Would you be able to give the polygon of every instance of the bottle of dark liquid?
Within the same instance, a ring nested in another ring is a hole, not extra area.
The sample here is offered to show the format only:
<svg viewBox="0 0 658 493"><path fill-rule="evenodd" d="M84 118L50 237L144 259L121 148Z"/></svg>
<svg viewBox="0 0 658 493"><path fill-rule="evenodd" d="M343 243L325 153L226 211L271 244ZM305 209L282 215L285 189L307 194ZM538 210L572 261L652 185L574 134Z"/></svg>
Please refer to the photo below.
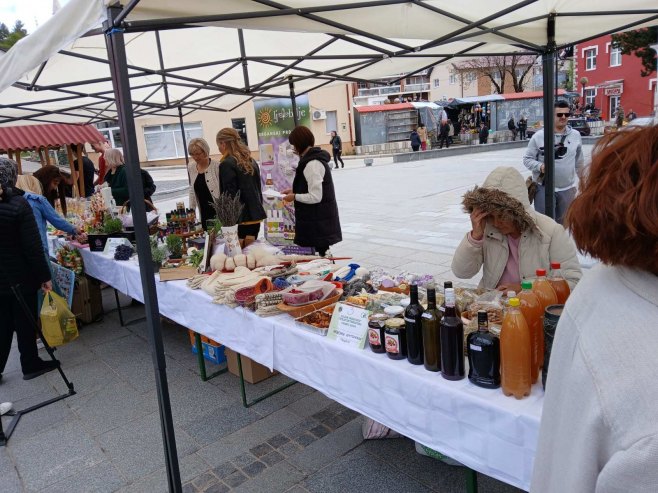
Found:
<svg viewBox="0 0 658 493"><path fill-rule="evenodd" d="M468 378L474 385L486 388L499 388L501 384L500 369L500 342L498 337L490 333L488 329L488 319L486 311L480 310L478 313L478 331L468 335L467 340L467 346L469 365L469 369Z"/></svg>
<svg viewBox="0 0 658 493"><path fill-rule="evenodd" d="M425 370L437 372L440 371L440 358L441 356L439 334L439 323L441 319L441 314L437 308L436 303L436 291L433 286L427 288L428 307L421 316L422 338Z"/></svg>
<svg viewBox="0 0 658 493"><path fill-rule="evenodd" d="M445 293L447 289L453 289L453 285L452 281L445 281L444 284L444 300L442 304L440 305L439 309L443 316L445 313ZM461 317L461 314L459 309L456 303L455 304L455 308L457 316L457 317Z"/></svg>
<svg viewBox="0 0 658 493"><path fill-rule="evenodd" d="M424 357L423 350L423 339L421 318L424 311L418 300L418 287L415 283L410 286L410 303L405 310L404 317L406 327L407 345L407 357L409 362L413 364L419 365L423 364Z"/></svg>
<svg viewBox="0 0 658 493"><path fill-rule="evenodd" d="M441 372L443 377L449 380L459 380L465 378L464 347L464 336L463 325L461 318L457 317L455 306L456 302L455 294L452 288L445 289L445 300L446 304L445 313L440 323Z"/></svg>

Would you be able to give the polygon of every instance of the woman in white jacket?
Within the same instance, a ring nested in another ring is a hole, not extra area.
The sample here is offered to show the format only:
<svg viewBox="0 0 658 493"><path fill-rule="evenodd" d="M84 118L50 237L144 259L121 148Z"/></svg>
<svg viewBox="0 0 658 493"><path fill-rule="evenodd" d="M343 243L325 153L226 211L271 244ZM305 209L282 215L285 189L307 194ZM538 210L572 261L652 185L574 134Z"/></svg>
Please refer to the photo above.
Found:
<svg viewBox="0 0 658 493"><path fill-rule="evenodd" d="M536 268L549 269L551 262L560 262L562 274L573 290L582 274L577 258L575 245L563 227L547 216L535 212L529 202L525 180L516 169L509 167L497 167L486 179L482 186L465 193L463 201L464 208L471 216L472 230L466 234L453 256L452 267L453 274L458 278L471 279L483 268L483 273L480 288L520 291L523 280L535 277Z"/></svg>
<svg viewBox="0 0 658 493"><path fill-rule="evenodd" d="M531 491L537 493L570 492L625 493L658 492L658 421L655 416L658 403L658 368L656 364L658 317L658 126L613 133L603 137L595 147L587 176L581 182L580 191L566 215L578 248L603 261L589 272L569 299L559 321L552 349Z"/></svg>
<svg viewBox="0 0 658 493"><path fill-rule="evenodd" d="M210 149L207 141L201 138L192 138L188 145L188 152L193 161L188 164L188 172L190 179L189 200L190 208L194 209L198 209L200 221L204 230L207 230L207 221L215 218L216 214L212 203L220 194L220 175L219 171L220 163L210 158Z"/></svg>

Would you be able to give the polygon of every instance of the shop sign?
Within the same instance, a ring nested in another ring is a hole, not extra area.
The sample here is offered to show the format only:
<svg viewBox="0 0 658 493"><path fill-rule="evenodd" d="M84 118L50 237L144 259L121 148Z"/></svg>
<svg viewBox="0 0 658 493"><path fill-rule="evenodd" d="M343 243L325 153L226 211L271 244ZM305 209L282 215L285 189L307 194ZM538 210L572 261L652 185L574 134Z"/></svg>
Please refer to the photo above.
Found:
<svg viewBox="0 0 658 493"><path fill-rule="evenodd" d="M368 311L362 308L344 304L338 303L335 308L330 323L327 338L355 348L364 349L368 330Z"/></svg>
<svg viewBox="0 0 658 493"><path fill-rule="evenodd" d="M618 96L622 94L623 92L623 87L621 86L616 86L612 87L604 88L604 92L605 96Z"/></svg>

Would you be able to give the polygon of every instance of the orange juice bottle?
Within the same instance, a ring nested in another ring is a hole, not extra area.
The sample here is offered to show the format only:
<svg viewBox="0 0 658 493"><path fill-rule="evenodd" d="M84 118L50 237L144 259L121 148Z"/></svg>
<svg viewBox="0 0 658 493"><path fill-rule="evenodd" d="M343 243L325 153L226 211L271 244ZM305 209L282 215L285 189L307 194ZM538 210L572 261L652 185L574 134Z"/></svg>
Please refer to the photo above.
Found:
<svg viewBox="0 0 658 493"><path fill-rule="evenodd" d="M555 291L546 277L546 269L537 269L536 274L537 278L533 284L533 291L539 300L542 306L542 320L541 324L543 328L544 315L545 309L549 306L557 303L557 296ZM540 366L543 367L544 351L544 340L543 336L540 340Z"/></svg>
<svg viewBox="0 0 658 493"><path fill-rule="evenodd" d="M531 379L532 383L536 382L539 372L539 368L542 364L544 355L540 352L543 346L541 343L544 337L542 319L543 312L541 303L532 290L532 281L523 281L521 285L522 289L518 296L521 304L520 308L528 326L530 332L531 354Z"/></svg>
<svg viewBox="0 0 658 493"><path fill-rule="evenodd" d="M561 266L559 262L551 262L551 275L548 279L551 285L555 291L558 299L558 304L564 304L568 298L570 294L570 288L568 282L562 277L561 270Z"/></svg>
<svg viewBox="0 0 658 493"><path fill-rule="evenodd" d="M518 399L528 396L531 390L531 366L530 333L525 319L520 310L520 302L518 298L511 298L509 302L509 308L504 317L500 337L502 391L507 396L513 396Z"/></svg>

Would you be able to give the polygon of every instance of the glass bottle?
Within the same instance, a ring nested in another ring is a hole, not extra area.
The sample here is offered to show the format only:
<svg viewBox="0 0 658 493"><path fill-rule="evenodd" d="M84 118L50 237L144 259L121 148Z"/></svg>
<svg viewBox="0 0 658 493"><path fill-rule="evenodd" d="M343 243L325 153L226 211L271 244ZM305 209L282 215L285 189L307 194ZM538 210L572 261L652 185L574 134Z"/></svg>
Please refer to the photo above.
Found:
<svg viewBox="0 0 658 493"><path fill-rule="evenodd" d="M561 264L558 262L551 262L551 275L548 279L551 285L556 292L557 300L557 304L565 304L570 294L570 288L568 283L563 277L561 273Z"/></svg>
<svg viewBox="0 0 658 493"><path fill-rule="evenodd" d="M446 311L440 323L441 374L445 378L449 380L459 380L465 378L464 345L464 335L463 324L460 317L457 316L456 309L456 300L454 289L448 288L445 292Z"/></svg>
<svg viewBox="0 0 658 493"><path fill-rule="evenodd" d="M441 317L441 312L437 309L436 302L436 291L434 286L427 288L428 306L421 317L423 348L424 359L423 363L426 370L436 372L440 371L440 360L441 354L440 349L439 328L439 324Z"/></svg>
<svg viewBox="0 0 658 493"><path fill-rule="evenodd" d="M543 332L542 316L543 312L541 303L535 294L532 290L532 281L523 281L521 285L523 290L519 293L520 307L521 313L523 314L529 329L530 335L531 367L531 383L536 382L543 360L542 343L544 337Z"/></svg>
<svg viewBox="0 0 658 493"><path fill-rule="evenodd" d="M423 364L424 355L423 350L422 317L424 310L418 299L418 288L417 284L411 284L410 289L410 304L405 308L404 317L406 327L407 341L407 357L409 362L416 365Z"/></svg>
<svg viewBox="0 0 658 493"><path fill-rule="evenodd" d="M501 380L503 392L506 396L513 396L518 399L528 396L531 390L531 369L530 336L528 326L524 317L520 310L520 302L518 298L512 298L509 302L509 308L503 319L500 339L501 359Z"/></svg>
<svg viewBox="0 0 658 493"><path fill-rule="evenodd" d="M444 300L440 306L439 309L442 314L442 316L445 312L445 293L447 289L453 289L453 285L452 281L445 281L444 284ZM456 311L458 317L462 317L458 306L455 303L455 307Z"/></svg>
<svg viewBox="0 0 658 493"><path fill-rule="evenodd" d="M501 386L500 369L500 341L498 337L488 331L488 317L486 311L480 310L478 313L478 331L469 334L467 338L467 347L469 366L468 380L475 385L486 388L497 388Z"/></svg>
<svg viewBox="0 0 658 493"><path fill-rule="evenodd" d="M265 188L268 189L273 189L274 184L271 173L267 173L266 175Z"/></svg>

